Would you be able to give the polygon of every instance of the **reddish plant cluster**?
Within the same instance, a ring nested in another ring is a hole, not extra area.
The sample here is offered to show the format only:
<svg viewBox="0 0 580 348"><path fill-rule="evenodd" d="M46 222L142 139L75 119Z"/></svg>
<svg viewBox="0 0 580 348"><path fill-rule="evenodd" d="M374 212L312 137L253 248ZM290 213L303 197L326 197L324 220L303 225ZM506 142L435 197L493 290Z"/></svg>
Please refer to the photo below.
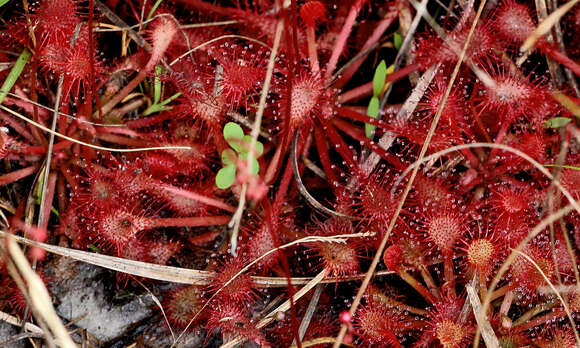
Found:
<svg viewBox="0 0 580 348"><path fill-rule="evenodd" d="M207 271L207 284L175 288L162 301L171 325L183 330L192 325L226 341L240 339L266 346L284 346L333 342L341 323L348 328L344 340L365 346L466 348L478 337L478 323L465 289L471 286L482 303L492 298L485 318L501 346L573 346L576 339L577 315L580 310L577 261L580 244L580 212L574 211L530 236L531 231L555 210L580 197L580 150L574 110L580 99L572 96L580 73L576 51L565 52L552 38L540 37L527 60L520 63L519 48L538 25L531 2L502 0L477 16L471 6L450 9L439 32L420 24L403 67L385 76L387 84L377 93L385 100L378 119L367 116L368 97L377 96L372 80L376 60L394 58L399 48L384 38L407 33L411 5L404 1L221 1L179 0L153 8L153 1L103 1L95 11L93 1L44 0L25 9L13 4L1 10L12 15L2 31L0 59L12 63L11 52L32 54L0 109L0 158L6 171L0 178L12 232L27 231L24 217L39 217L38 228L52 231L46 236L27 237L148 263L186 267L195 264ZM250 173L243 158L237 160L237 177L231 189L219 190L214 180L232 143L222 132L227 122L236 122L264 144L257 176ZM374 278L353 316L347 312L358 289L360 275L368 270L385 237L387 242L378 267L389 275ZM300 285L320 272L335 285L319 285L308 300L296 296L282 312L271 311L284 299L296 295ZM435 118L441 116L425 152L431 159L422 164L407 193L409 166L416 164ZM579 31L578 10L562 18L564 37ZM1 293L0 302L22 315L23 296ZM230 252L229 222L241 222L236 250ZM422 85L421 98L398 104ZM2 289L13 287L2 263ZM559 285L566 306L555 296L549 283ZM376 127L371 138L365 132L365 123ZM131 278L119 275L119 287ZM463 62L457 61L468 39ZM9 69L0 72L3 79L9 78ZM508 258L507 272L498 273ZM234 214L239 203L245 214Z"/></svg>

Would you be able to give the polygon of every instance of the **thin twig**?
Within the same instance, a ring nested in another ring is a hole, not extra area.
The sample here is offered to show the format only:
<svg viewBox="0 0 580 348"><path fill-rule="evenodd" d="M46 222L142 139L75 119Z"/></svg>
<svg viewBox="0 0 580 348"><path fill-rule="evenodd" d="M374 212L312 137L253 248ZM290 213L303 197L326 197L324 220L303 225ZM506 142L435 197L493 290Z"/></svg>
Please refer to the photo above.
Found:
<svg viewBox="0 0 580 348"><path fill-rule="evenodd" d="M214 272L175 267L143 262L67 248L38 242L19 236L12 236L16 241L20 243L37 247L54 254L71 258L75 260L112 270L150 279L185 284L204 286L210 284L210 280L215 276ZM280 277L251 276L257 287L284 287L288 285L286 277ZM331 277L323 280L324 283L330 283L350 281L356 281L362 279L365 275L359 274L360 275L348 276L339 278ZM305 238L288 243L294 245L304 242L323 241L332 241L341 236L334 236L330 239L323 237L318 237L314 240L310 237ZM291 277L292 284L305 284L311 281L312 277ZM395 274L391 271L382 271L377 273L378 276L385 276ZM0 237L7 235L7 232L0 230ZM284 245L278 248L288 247ZM355 234L358 236L363 234Z"/></svg>
<svg viewBox="0 0 580 348"><path fill-rule="evenodd" d="M491 303L491 297L499 282L517 257L517 251L523 250L526 245L549 225L573 211L573 205L570 204L551 214L534 227L510 254L504 261L500 268L495 275L487 291L487 294L484 299L481 311L483 313L487 312ZM474 340L474 348L478 348L479 344L480 331L477 329Z"/></svg>
<svg viewBox="0 0 580 348"><path fill-rule="evenodd" d="M147 52L151 52L152 48L142 36L140 35L129 26L114 12L99 0L95 0L95 4L98 8L101 13L117 26L123 29L128 33L129 37L135 41L140 47L144 48Z"/></svg>
<svg viewBox="0 0 580 348"><path fill-rule="evenodd" d="M177 146L155 147L136 148L120 149L110 148L96 145L92 144L73 138L61 133L54 131L49 128L42 125L25 116L2 105L0 105L0 109L1 109L13 115L22 120L35 126L44 131L63 139L68 140L74 143L98 150L108 151L113 152L139 152L144 151L167 150L195 150L191 147L187 146Z"/></svg>
<svg viewBox="0 0 580 348"><path fill-rule="evenodd" d="M303 183L298 165L297 144L297 140L300 132L296 131L292 143L291 153L292 167L294 173L294 177L299 191L304 198L316 209L329 215L349 219L355 219L355 217L350 216L334 210L329 208L325 206L312 196Z"/></svg>
<svg viewBox="0 0 580 348"><path fill-rule="evenodd" d="M20 249L13 238L9 235L5 235L8 250L11 258L16 265L22 276L26 281L31 301L31 305L36 308L36 314L44 320L52 332L59 341L61 346L67 348L76 348L76 346L54 309L50 296L40 277L33 271L25 256Z"/></svg>
<svg viewBox="0 0 580 348"><path fill-rule="evenodd" d="M255 149L261 126L262 119L271 82L277 54L281 40L282 31L284 26L284 19L282 16L277 22L275 35L272 50L271 50L267 69L253 126L251 133L251 141L249 147L251 150L247 159L247 167L251 169L254 156L252 152ZM238 208L230 223L232 230L230 242L231 246L230 250L231 254L236 255L237 242L239 230L246 200L246 195L248 184L244 183L242 186ZM283 7L289 6L289 0L285 0Z"/></svg>
<svg viewBox="0 0 580 348"><path fill-rule="evenodd" d="M493 330L489 321L485 315L481 311L481 303L476 291L472 285L468 284L465 287L475 318L479 328L482 330L482 335L487 348L499 348L500 344L498 339Z"/></svg>
<svg viewBox="0 0 580 348"><path fill-rule="evenodd" d="M392 217L386 232L379 246L363 281L351 306L349 312L353 317L369 284L378 263L386 246L387 241L397 221L407 197L410 191L418 171L418 167L414 167L413 171L406 187L399 201L399 203ZM430 142L433 136L454 83L456 79L470 42L486 2L485 0L482 1L471 27L460 55L452 74L429 130L419 155L418 160L420 161L424 158ZM340 345L347 331L347 325L343 324L332 348L339 348Z"/></svg>

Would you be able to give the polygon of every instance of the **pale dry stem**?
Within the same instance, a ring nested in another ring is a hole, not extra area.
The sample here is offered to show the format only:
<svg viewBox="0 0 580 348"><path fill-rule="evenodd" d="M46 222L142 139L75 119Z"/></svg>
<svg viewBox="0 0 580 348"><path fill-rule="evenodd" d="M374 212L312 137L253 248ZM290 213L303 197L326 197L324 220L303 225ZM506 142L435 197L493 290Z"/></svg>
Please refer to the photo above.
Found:
<svg viewBox="0 0 580 348"><path fill-rule="evenodd" d="M408 183L401 197L398 205L390 222L387 230L375 255L363 281L349 311L353 317L361 301L363 295L371 279L377 265L382 256L387 241L399 216L408 195L411 189L414 180L418 171L418 167L415 167L412 173ZM433 120L426 138L419 154L418 161L420 161L424 158L430 142L433 136L454 83L457 76L473 34L487 0L482 0L465 42L457 63L454 69L440 104ZM347 325L343 324L332 348L339 348L340 345L347 331Z"/></svg>
<svg viewBox="0 0 580 348"><path fill-rule="evenodd" d="M489 308L491 301L491 294L495 289L503 276L508 270L511 265L517 258L517 252L522 250L530 241L552 223L565 216L573 210L573 203L566 206L551 214L545 218L528 233L528 234L510 254L504 261L500 268L494 277L487 291L487 295L484 299L480 315L485 315ZM480 334L479 330L477 330L474 340L474 348L478 348ZM579 205L574 201L575 206Z"/></svg>
<svg viewBox="0 0 580 348"><path fill-rule="evenodd" d="M192 150L193 148L186 146L176 146L154 147L132 148L122 149L118 149L100 146L88 143L68 136L53 130L40 124L25 116L2 105L0 105L0 109L1 109L34 126L48 133L53 134L58 137L72 142L77 144L98 150L114 152L121 152L125 153L130 152L156 151L157 150Z"/></svg>
<svg viewBox="0 0 580 348"><path fill-rule="evenodd" d="M530 36L525 40L520 49L520 52L524 53L532 49L540 38L548 33L551 29L561 18L563 16L577 4L580 0L573 0L566 3L559 8L555 11L550 14L546 19L541 22ZM520 64L518 60L518 66Z"/></svg>
<svg viewBox="0 0 580 348"><path fill-rule="evenodd" d="M250 42L256 43L269 49L273 49L265 43L259 40L250 37L239 35L230 34L228 35L224 35L217 37L211 39L192 48L176 58L171 62L170 61L169 66L172 66L185 57L190 54L198 50L215 42L225 39L232 38L236 38L243 39Z"/></svg>
<svg viewBox="0 0 580 348"><path fill-rule="evenodd" d="M36 315L40 316L48 326L55 337L59 341L59 345L66 348L76 348L76 346L54 309L50 296L40 277L33 271L25 256L20 249L13 238L5 234L7 246L7 250L11 258L20 272L27 284L27 289L30 296L30 303L35 309Z"/></svg>
<svg viewBox="0 0 580 348"><path fill-rule="evenodd" d="M145 278L182 284L186 284L204 286L210 284L210 279L216 276L214 272L167 266L120 258L107 255L99 254L37 242L20 236L12 236L16 241L20 243L40 248L53 254L67 257L82 262L102 267L107 269ZM275 277L253 276L252 278L256 286L265 288L274 287L282 287L287 286L287 279L284 277ZM362 279L365 275L359 274L360 275L348 276L339 279L333 278L326 278L321 282L326 283L353 281ZM313 279L310 277L291 277L291 283L299 285L306 284ZM376 276L385 276L395 274L391 271L379 271ZM4 231L0 230L0 238L8 234Z"/></svg>
<svg viewBox="0 0 580 348"><path fill-rule="evenodd" d="M577 343L580 344L580 339L575 323L574 318L573 318L569 307L566 301L565 301L560 293L554 286L543 270L539 266L535 261L526 254L519 250L513 250L518 254L525 258L528 261L533 264L533 265L542 276L562 304L570 322L574 333L575 338Z"/></svg>
<svg viewBox="0 0 580 348"><path fill-rule="evenodd" d="M266 105L267 98L269 91L277 54L281 40L282 32L284 25L284 18L282 17L277 22L275 35L267 67L266 75L264 80L259 102L250 136L251 136L250 149L255 149L261 126L262 118ZM238 207L230 223L230 227L233 227L232 230L230 242L231 247L230 251L232 255L236 256L237 240L242 217L244 211L246 199L246 195L248 184L244 183L242 186ZM254 154L250 152L247 161L247 167L252 168L252 159ZM284 0L283 8L287 8L290 4L290 0Z"/></svg>

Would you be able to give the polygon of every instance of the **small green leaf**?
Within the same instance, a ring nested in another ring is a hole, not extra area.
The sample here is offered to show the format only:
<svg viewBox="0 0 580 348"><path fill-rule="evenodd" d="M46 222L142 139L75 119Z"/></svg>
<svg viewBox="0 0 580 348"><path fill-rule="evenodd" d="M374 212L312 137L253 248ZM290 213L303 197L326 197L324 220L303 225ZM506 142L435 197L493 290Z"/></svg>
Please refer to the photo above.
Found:
<svg viewBox="0 0 580 348"><path fill-rule="evenodd" d="M179 92L175 94L161 102L162 103L158 104L163 106L169 103L180 96L181 96L181 92Z"/></svg>
<svg viewBox="0 0 580 348"><path fill-rule="evenodd" d="M254 175L257 175L259 171L259 163L256 158L254 158L252 157L250 172Z"/></svg>
<svg viewBox="0 0 580 348"><path fill-rule="evenodd" d="M220 169L217 174L215 179L216 183L216 186L221 189L226 189L230 187L231 187L235 180L236 174L236 167L232 164L230 164Z"/></svg>
<svg viewBox="0 0 580 348"><path fill-rule="evenodd" d="M10 1L11 0L0 0L0 7L4 5Z"/></svg>
<svg viewBox="0 0 580 348"><path fill-rule="evenodd" d="M549 164L545 164L542 166L547 167L560 167L566 169L580 170L580 167L571 165L567 165Z"/></svg>
<svg viewBox="0 0 580 348"><path fill-rule="evenodd" d="M572 119L565 117L555 117L545 121L544 126L546 128L558 128L564 126L569 123Z"/></svg>
<svg viewBox="0 0 580 348"><path fill-rule="evenodd" d="M401 47L403 42L402 37L398 32L395 32L393 37L393 41L394 47L398 50L400 50Z"/></svg>
<svg viewBox="0 0 580 348"><path fill-rule="evenodd" d="M144 110L142 115L144 116L148 116L154 113L170 110L173 108L171 107L166 107L161 104L152 104L145 110Z"/></svg>
<svg viewBox="0 0 580 348"><path fill-rule="evenodd" d="M264 148L263 144L261 142L257 141L256 144L256 156L259 157L263 154Z"/></svg>
<svg viewBox="0 0 580 348"><path fill-rule="evenodd" d="M228 122L224 127L223 132L224 138L233 149L238 153L242 151L243 147L240 141L243 139L244 135L243 129L237 124L233 122Z"/></svg>
<svg viewBox="0 0 580 348"><path fill-rule="evenodd" d="M150 20L155 12L159 6L161 4L162 0L157 0L151 9L146 19L146 20Z"/></svg>
<svg viewBox="0 0 580 348"><path fill-rule="evenodd" d="M259 157L262 155L263 151L264 150L263 145L261 142L257 141L255 146L256 156ZM242 151L243 152L247 152L247 148L248 149L250 144L251 144L252 139L250 135L246 135L243 137L243 141L247 144L246 145Z"/></svg>
<svg viewBox="0 0 580 348"><path fill-rule="evenodd" d="M234 150L230 149L226 149L222 152L221 157L222 163L226 166L232 164L234 164L236 160L236 153Z"/></svg>
<svg viewBox="0 0 580 348"><path fill-rule="evenodd" d="M164 68L162 65L158 65L155 67L154 88L154 100L153 104L158 104L161 98L161 88L162 90L161 80L159 76L164 73Z"/></svg>
<svg viewBox="0 0 580 348"><path fill-rule="evenodd" d="M12 88L21 74L27 62L31 55L31 52L25 49L20 55L12 68L10 72L4 81L0 90L0 105L3 101Z"/></svg>
<svg viewBox="0 0 580 348"><path fill-rule="evenodd" d="M373 95L375 96L379 96L385 84L387 69L386 62L382 59L375 71L375 73L373 79Z"/></svg>
<svg viewBox="0 0 580 348"><path fill-rule="evenodd" d="M88 247L88 249L97 253L102 253L102 250L93 244L90 244Z"/></svg>
<svg viewBox="0 0 580 348"><path fill-rule="evenodd" d="M379 113L380 103L378 97L377 98L376 96L371 98L367 111L367 116L371 117L376 119L378 117ZM370 124L365 124L365 133L368 139L369 138L370 138L374 129L375 129L375 126Z"/></svg>

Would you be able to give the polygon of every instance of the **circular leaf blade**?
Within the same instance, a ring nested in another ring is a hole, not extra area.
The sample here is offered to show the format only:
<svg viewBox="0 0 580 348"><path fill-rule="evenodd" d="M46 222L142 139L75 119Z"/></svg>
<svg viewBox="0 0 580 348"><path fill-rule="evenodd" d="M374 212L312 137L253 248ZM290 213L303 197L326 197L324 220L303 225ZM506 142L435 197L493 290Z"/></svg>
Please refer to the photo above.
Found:
<svg viewBox="0 0 580 348"><path fill-rule="evenodd" d="M236 167L232 164L230 164L220 169L217 174L215 179L216 183L216 186L221 189L226 189L230 187L231 187L235 180L236 172Z"/></svg>

